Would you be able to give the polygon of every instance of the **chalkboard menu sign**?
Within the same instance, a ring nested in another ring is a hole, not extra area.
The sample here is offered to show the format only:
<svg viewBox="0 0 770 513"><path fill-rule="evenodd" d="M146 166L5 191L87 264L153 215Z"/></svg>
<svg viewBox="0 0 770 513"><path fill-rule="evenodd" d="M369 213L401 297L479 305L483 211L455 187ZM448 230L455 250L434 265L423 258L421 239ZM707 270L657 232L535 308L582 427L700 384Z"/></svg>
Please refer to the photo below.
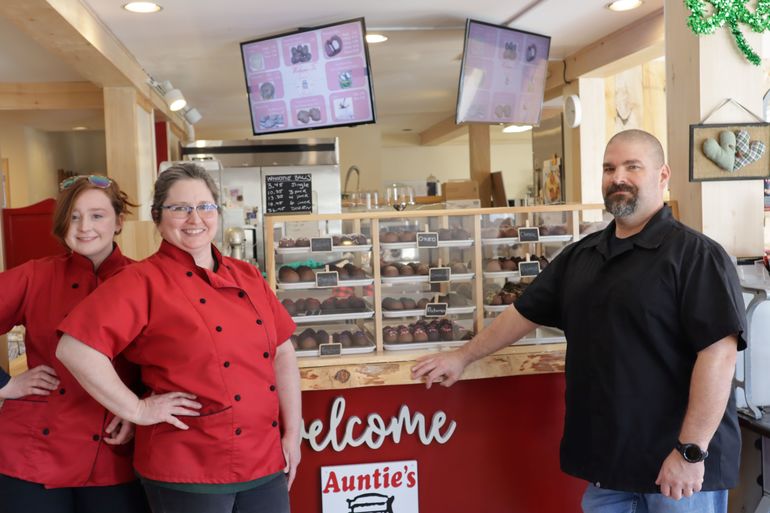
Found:
<svg viewBox="0 0 770 513"><path fill-rule="evenodd" d="M518 265L519 272L521 277L526 277L537 276L540 271L540 265L538 261L527 261L521 262Z"/></svg>
<svg viewBox="0 0 770 513"><path fill-rule="evenodd" d="M266 201L265 212L269 214L277 213L281 214L290 213L312 213L312 180L310 172L303 174L265 175L265 195Z"/></svg>
<svg viewBox="0 0 770 513"><path fill-rule="evenodd" d="M316 288L322 288L337 287L338 283L339 275L337 271L330 271L326 272L320 272L316 273Z"/></svg>
<svg viewBox="0 0 770 513"><path fill-rule="evenodd" d="M519 242L537 242L540 240L539 227L523 227L518 229Z"/></svg>
<svg viewBox="0 0 770 513"><path fill-rule="evenodd" d="M438 247L438 232L419 232L416 234L417 248L434 248Z"/></svg>
<svg viewBox="0 0 770 513"><path fill-rule="evenodd" d="M451 278L451 269L448 267L437 267L429 269L429 283L449 282Z"/></svg>
<svg viewBox="0 0 770 513"><path fill-rule="evenodd" d="M317 238L311 238L310 241L311 252L332 252L332 245L333 241L331 237L319 237Z"/></svg>
<svg viewBox="0 0 770 513"><path fill-rule="evenodd" d="M428 317L441 317L447 315L447 311L448 303L430 303L426 305L425 316Z"/></svg>

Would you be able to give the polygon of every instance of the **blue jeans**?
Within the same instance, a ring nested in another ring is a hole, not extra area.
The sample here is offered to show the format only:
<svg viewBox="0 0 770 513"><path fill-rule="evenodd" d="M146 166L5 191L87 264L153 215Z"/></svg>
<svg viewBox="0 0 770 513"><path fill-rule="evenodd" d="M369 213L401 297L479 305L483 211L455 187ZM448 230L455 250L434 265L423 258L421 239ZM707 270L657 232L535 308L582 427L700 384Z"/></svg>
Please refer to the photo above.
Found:
<svg viewBox="0 0 770 513"><path fill-rule="evenodd" d="M599 488L589 483L582 500L583 513L727 513L728 490L697 492L688 498L684 497L677 501L658 493L641 493L623 492Z"/></svg>

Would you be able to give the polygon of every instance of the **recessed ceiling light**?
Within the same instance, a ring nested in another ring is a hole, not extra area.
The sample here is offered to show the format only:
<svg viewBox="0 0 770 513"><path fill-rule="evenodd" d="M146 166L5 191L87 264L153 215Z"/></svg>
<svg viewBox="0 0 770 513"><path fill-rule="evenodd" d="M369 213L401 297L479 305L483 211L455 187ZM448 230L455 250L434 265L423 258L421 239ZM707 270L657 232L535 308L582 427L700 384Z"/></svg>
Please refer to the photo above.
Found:
<svg viewBox="0 0 770 513"><path fill-rule="evenodd" d="M160 5L153 2L143 1L138 1L134 2L130 2L122 6L126 10L135 13L154 13L158 12L163 9Z"/></svg>
<svg viewBox="0 0 770 513"><path fill-rule="evenodd" d="M619 12L624 11L635 9L642 5L643 1L641 0L615 0L607 5L607 8L613 11Z"/></svg>
<svg viewBox="0 0 770 513"><path fill-rule="evenodd" d="M502 130L503 133L516 133L525 132L531 130L533 126L527 125L518 125L512 124L504 127Z"/></svg>
<svg viewBox="0 0 770 513"><path fill-rule="evenodd" d="M368 43L380 43L384 42L388 40L388 37L381 34L369 33L371 34L366 34L365 38Z"/></svg>
<svg viewBox="0 0 770 513"><path fill-rule="evenodd" d="M71 128L73 129L71 130L76 131L81 131L86 130L89 128L85 126L76 126Z"/></svg>

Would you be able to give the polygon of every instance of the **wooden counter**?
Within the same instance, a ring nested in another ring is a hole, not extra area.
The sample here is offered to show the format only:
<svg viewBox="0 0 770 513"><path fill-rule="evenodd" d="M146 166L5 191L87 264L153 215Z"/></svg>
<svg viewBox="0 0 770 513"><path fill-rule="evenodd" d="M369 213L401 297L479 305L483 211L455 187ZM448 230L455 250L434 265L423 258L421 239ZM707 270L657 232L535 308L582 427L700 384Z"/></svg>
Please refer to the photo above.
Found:
<svg viewBox="0 0 770 513"><path fill-rule="evenodd" d="M323 358L299 359L302 390L320 390L343 389L374 386L414 384L418 382L411 379L410 371L417 358L431 353L424 351L415 352L395 351L379 355L365 354L361 355ZM477 379L532 374L563 372L564 368L566 347L564 343L533 345L516 345L507 347L470 365L466 370L462 379Z"/></svg>

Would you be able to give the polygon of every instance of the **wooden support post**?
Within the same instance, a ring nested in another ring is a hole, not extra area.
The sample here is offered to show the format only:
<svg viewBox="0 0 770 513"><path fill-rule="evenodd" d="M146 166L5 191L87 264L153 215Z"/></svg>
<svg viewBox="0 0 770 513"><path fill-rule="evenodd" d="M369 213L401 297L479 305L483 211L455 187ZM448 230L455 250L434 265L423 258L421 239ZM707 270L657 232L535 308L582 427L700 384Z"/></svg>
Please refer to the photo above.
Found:
<svg viewBox="0 0 770 513"><path fill-rule="evenodd" d="M490 139L489 126L485 124L469 124L470 178L478 183L481 203L481 207L491 207L491 170Z"/></svg>

